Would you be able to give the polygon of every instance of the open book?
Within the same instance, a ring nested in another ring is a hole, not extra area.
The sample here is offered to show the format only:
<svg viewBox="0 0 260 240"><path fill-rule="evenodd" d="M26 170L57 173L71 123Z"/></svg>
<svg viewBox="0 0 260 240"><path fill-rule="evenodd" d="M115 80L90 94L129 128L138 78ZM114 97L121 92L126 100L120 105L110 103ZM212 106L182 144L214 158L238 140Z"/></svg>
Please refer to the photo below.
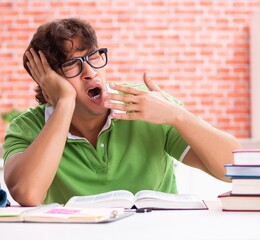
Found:
<svg viewBox="0 0 260 240"><path fill-rule="evenodd" d="M40 222L75 223L101 223L114 221L129 216L133 214L133 212L125 212L123 208L95 208L97 209L89 208L75 208L65 207L61 205L57 204L51 204L47 205L43 205L38 207L12 207L0 208L0 222Z"/></svg>
<svg viewBox="0 0 260 240"><path fill-rule="evenodd" d="M131 208L135 206L136 208L165 209L208 209L205 203L199 197L195 195L185 194L172 194L149 190L144 190L137 192L134 196L131 192L124 190L117 190L113 191L100 194L88 196L75 196L70 199L65 205L67 207L86 207L91 208L104 207L108 207Z"/></svg>

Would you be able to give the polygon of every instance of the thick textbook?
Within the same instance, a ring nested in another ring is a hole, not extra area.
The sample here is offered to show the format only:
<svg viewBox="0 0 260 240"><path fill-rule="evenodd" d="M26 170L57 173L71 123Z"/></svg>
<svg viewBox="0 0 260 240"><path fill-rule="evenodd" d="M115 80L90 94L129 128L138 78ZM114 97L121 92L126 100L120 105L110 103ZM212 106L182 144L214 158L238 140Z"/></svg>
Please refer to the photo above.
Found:
<svg viewBox="0 0 260 240"><path fill-rule="evenodd" d="M260 211L260 195L233 195L230 190L229 192L224 193L219 195L218 197L220 198L222 206L222 210L225 211Z"/></svg>
<svg viewBox="0 0 260 240"><path fill-rule="evenodd" d="M195 209L208 209L204 201L196 195L184 194L172 194L149 190L143 190L136 193L135 195L129 191L125 190L117 190L109 192L88 196L75 196L70 199L64 206L71 207L86 207L90 208L103 207L114 207L125 208L129 209L133 207L139 208L160 209Z"/></svg>
<svg viewBox="0 0 260 240"><path fill-rule="evenodd" d="M259 194L260 196L260 178L232 178L232 190L231 192L232 194L255 195Z"/></svg>
<svg viewBox="0 0 260 240"><path fill-rule="evenodd" d="M234 164L237 165L260 165L260 149L238 149L234 151L233 152Z"/></svg>
<svg viewBox="0 0 260 240"><path fill-rule="evenodd" d="M61 205L57 204L51 204L47 205L43 205L38 207L12 207L0 208L0 222L32 222L65 223L102 223L114 221L124 218L133 214L133 212L125 212L123 208L100 208L96 209L82 208L75 208L65 207Z"/></svg>
<svg viewBox="0 0 260 240"><path fill-rule="evenodd" d="M225 176L232 177L260 177L260 164L259 166L241 165L229 164L225 164L224 167L226 168L226 172Z"/></svg>

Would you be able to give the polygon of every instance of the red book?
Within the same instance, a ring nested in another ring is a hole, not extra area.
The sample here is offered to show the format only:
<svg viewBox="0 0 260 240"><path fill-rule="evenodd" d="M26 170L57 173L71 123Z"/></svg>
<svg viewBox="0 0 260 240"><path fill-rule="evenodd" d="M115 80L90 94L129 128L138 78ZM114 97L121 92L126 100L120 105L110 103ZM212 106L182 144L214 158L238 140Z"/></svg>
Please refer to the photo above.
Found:
<svg viewBox="0 0 260 240"><path fill-rule="evenodd" d="M225 211L249 211L247 212L254 211L260 211L260 195L235 195L231 194L231 191L224 193L219 195L218 197L220 198L222 206L222 210Z"/></svg>

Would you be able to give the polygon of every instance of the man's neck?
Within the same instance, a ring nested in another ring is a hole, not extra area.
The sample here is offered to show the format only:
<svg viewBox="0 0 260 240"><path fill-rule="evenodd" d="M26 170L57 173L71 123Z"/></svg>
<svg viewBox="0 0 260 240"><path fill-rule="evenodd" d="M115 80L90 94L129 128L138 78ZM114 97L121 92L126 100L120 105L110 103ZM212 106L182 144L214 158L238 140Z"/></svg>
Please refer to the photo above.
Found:
<svg viewBox="0 0 260 240"><path fill-rule="evenodd" d="M80 118L75 116L73 117L70 128L70 133L77 136L86 138L94 147L96 147L97 141L98 136L99 134L106 122L109 114L109 110L106 114L98 116L85 116Z"/></svg>

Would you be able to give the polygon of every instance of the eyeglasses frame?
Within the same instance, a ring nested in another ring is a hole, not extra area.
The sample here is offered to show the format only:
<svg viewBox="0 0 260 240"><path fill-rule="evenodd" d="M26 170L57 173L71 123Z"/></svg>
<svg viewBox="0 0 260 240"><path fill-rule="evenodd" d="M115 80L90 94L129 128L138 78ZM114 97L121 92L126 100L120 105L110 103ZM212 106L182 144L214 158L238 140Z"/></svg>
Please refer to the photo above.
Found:
<svg viewBox="0 0 260 240"><path fill-rule="evenodd" d="M80 57L69 59L65 61L58 65L58 66L61 70L62 74L67 78L73 78L79 75L83 71L84 67L84 61L86 61L91 67L95 69L99 69L105 67L107 65L108 59L107 55L108 49L106 48L99 48L87 54L86 56ZM77 74L71 77L67 77L64 73L62 67L62 65L71 60L80 60L81 62L81 71ZM91 55L95 54L96 52L100 52L105 54L106 58L106 60L103 66L99 67L96 67L91 64L88 59Z"/></svg>

